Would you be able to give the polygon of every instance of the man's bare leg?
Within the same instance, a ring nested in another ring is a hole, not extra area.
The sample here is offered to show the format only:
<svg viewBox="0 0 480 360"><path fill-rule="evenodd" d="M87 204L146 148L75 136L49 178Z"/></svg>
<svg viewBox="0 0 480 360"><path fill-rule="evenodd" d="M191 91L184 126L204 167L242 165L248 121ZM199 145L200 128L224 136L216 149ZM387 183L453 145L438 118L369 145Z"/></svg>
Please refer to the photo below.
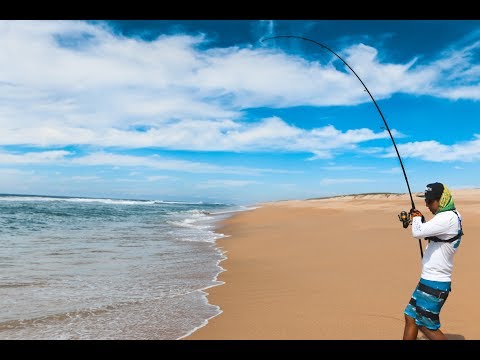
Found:
<svg viewBox="0 0 480 360"><path fill-rule="evenodd" d="M403 337L403 340L415 340L417 339L418 329L419 329L415 322L415 319L405 314L405 325Z"/></svg>
<svg viewBox="0 0 480 360"><path fill-rule="evenodd" d="M423 326L419 327L420 330L428 339L433 340L448 340L448 339L443 333L440 329L435 330L431 330Z"/></svg>

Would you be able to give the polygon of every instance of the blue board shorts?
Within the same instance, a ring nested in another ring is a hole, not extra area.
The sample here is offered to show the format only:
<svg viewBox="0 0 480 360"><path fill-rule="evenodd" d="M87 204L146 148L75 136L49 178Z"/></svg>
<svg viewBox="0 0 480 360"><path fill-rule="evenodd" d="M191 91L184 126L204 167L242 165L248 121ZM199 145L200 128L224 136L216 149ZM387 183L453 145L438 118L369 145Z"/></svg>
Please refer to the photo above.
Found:
<svg viewBox="0 0 480 360"><path fill-rule="evenodd" d="M414 319L416 324L419 326L423 326L431 330L436 330L440 328L439 313L446 300L451 289L451 282L443 282L427 280L421 278L413 293L409 303L406 307L404 313Z"/></svg>

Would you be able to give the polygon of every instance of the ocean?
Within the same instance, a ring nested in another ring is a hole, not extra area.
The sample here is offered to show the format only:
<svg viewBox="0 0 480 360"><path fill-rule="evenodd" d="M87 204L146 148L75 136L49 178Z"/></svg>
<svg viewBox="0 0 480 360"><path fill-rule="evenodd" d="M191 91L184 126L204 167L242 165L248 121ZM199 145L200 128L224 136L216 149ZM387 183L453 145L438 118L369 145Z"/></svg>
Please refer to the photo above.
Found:
<svg viewBox="0 0 480 360"><path fill-rule="evenodd" d="M181 339L221 312L218 306L208 303L204 289L221 284L216 278L222 270L220 263L226 257L216 246L216 240L226 236L216 231L218 221L249 208L231 204L83 198L0 194L0 339L119 339L144 340Z"/></svg>

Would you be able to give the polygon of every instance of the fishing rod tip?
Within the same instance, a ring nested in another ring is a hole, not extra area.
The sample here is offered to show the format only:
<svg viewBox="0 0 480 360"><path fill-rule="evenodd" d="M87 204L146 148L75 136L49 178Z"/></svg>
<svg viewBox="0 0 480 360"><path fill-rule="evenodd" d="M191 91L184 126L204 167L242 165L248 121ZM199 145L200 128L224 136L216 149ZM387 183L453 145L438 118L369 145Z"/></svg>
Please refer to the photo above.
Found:
<svg viewBox="0 0 480 360"><path fill-rule="evenodd" d="M272 39L275 37L262 37L264 38L260 38L259 41L260 43L265 44L266 44L267 41Z"/></svg>
<svg viewBox="0 0 480 360"><path fill-rule="evenodd" d="M271 40L276 38L285 37L283 36L271 36L267 37L263 37L259 40L262 42L266 41L267 40Z"/></svg>

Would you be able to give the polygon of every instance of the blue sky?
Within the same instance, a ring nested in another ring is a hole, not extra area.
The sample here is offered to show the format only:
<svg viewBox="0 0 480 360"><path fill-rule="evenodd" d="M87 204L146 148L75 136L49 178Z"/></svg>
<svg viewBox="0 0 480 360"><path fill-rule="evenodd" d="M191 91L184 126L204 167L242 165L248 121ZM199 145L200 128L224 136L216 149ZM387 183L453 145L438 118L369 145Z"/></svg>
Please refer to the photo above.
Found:
<svg viewBox="0 0 480 360"><path fill-rule="evenodd" d="M299 199L362 192L407 192L407 188L390 139L379 114L358 79L328 52L311 43L296 39L283 39L260 42L261 38L276 35L294 35L306 37L325 44L341 55L359 75L377 101L394 135L413 191L422 191L428 182L440 181L455 189L479 186L480 138L480 20L273 20L23 21L0 21L0 193L201 201L218 201L242 204L284 199Z"/></svg>

